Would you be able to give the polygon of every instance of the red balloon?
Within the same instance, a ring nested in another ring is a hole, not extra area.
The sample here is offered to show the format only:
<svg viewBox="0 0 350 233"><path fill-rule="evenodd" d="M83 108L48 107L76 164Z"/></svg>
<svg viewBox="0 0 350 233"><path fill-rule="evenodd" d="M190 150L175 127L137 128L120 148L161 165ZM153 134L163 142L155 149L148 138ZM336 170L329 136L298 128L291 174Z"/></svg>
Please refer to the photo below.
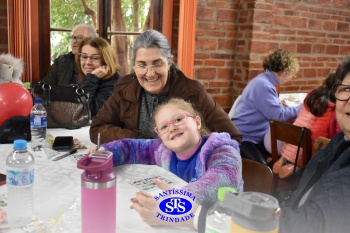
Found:
<svg viewBox="0 0 350 233"><path fill-rule="evenodd" d="M29 116L31 109L33 106L33 99L31 93L23 86L17 83L5 83L0 85L0 126L2 126L3 122L9 118L15 116Z"/></svg>

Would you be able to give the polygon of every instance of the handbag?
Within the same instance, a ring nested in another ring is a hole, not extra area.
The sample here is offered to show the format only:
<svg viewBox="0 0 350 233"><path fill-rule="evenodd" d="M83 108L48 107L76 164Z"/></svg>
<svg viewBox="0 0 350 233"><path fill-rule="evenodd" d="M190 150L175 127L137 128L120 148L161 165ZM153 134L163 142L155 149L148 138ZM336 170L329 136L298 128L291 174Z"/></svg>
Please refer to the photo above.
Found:
<svg viewBox="0 0 350 233"><path fill-rule="evenodd" d="M57 86L51 85L41 81L41 82L35 84L33 91L33 98L42 98L44 106L47 112L47 128L56 128L77 129L89 125L91 118L88 99L88 94L85 94L83 89L77 85L61 86Z"/></svg>

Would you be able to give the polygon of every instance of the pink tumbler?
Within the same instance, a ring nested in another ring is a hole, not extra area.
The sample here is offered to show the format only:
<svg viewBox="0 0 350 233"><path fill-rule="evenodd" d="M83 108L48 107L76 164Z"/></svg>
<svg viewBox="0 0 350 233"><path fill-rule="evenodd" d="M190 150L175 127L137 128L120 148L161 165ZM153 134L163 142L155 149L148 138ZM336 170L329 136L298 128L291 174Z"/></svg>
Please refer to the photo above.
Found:
<svg viewBox="0 0 350 233"><path fill-rule="evenodd" d="M104 152L95 151L81 159L77 164L78 168L85 170L81 176L81 201L82 229L82 233L94 233L98 232L111 233L116 233L116 176L113 167L113 157L111 152L104 151Z"/></svg>

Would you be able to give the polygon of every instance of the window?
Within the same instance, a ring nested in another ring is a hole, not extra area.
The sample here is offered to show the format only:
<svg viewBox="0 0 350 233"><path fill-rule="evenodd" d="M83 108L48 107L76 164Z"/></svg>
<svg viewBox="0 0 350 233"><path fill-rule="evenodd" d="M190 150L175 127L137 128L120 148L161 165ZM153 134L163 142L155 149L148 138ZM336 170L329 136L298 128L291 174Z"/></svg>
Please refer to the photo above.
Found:
<svg viewBox="0 0 350 233"><path fill-rule="evenodd" d="M161 31L161 24L162 0L72 0L68 1L58 0L42 1L43 18L50 17L50 21L49 26L42 21L42 49L41 54L43 66L41 72L41 77L44 77L48 71L53 60L60 55L71 51L70 32L74 26L81 23L86 23L95 27L99 35L109 41L115 49L121 68L120 74L124 75L132 71L132 52L133 42L137 36L143 31L151 28ZM50 40L45 39L49 36Z"/></svg>

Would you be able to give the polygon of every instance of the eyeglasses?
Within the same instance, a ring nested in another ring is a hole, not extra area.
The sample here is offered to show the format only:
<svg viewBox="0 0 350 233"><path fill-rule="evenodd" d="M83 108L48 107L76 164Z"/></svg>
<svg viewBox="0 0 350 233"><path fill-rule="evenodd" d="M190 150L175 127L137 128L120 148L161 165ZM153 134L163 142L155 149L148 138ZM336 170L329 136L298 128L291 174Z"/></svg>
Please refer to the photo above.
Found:
<svg viewBox="0 0 350 233"><path fill-rule="evenodd" d="M70 41L75 41L79 42L84 39L84 36L80 35L78 36L72 36L68 37L72 40Z"/></svg>
<svg viewBox="0 0 350 233"><path fill-rule="evenodd" d="M157 73L161 72L163 67L165 67L166 64L162 62L163 63L156 63L150 66L142 65L136 65L133 67L136 73L144 75L145 74L148 72L148 68L149 69L154 72Z"/></svg>
<svg viewBox="0 0 350 233"><path fill-rule="evenodd" d="M169 131L170 124L172 124L175 126L179 126L185 123L185 122L188 116L193 118L195 117L191 115L186 113L181 113L176 115L170 120L161 124L161 125L155 127L154 130L158 135L162 135L167 132Z"/></svg>
<svg viewBox="0 0 350 233"><path fill-rule="evenodd" d="M335 98L340 101L348 101L350 98L350 85L349 85L340 84L336 86Z"/></svg>
<svg viewBox="0 0 350 233"><path fill-rule="evenodd" d="M80 59L82 62L86 62L89 57L91 59L89 60L93 63L95 63L95 64L100 62L101 60L101 55L93 55L89 56L83 53L79 53Z"/></svg>

